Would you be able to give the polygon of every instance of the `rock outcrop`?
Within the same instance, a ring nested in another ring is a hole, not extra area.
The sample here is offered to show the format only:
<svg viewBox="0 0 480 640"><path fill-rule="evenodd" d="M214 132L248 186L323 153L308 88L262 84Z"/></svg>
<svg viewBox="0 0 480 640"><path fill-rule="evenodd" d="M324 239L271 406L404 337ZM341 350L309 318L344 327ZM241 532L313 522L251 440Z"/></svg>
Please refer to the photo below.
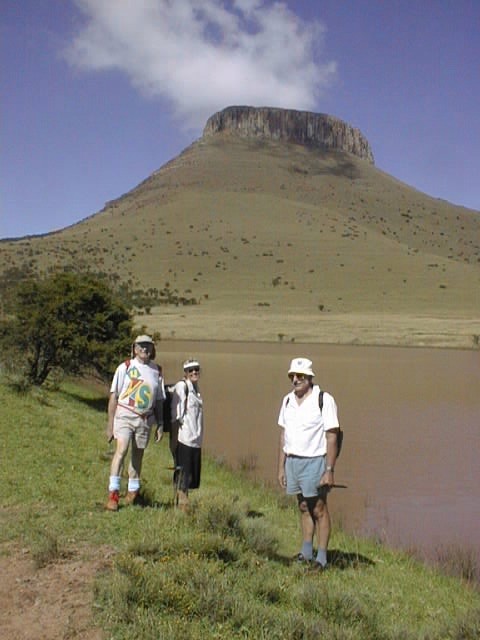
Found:
<svg viewBox="0 0 480 640"><path fill-rule="evenodd" d="M339 119L326 114L319 114L311 112L267 107L231 106L211 116L208 120L203 132L203 138L221 133L231 133L247 138L256 138L287 141L325 149L332 149L345 151L368 161L374 165L374 159L372 151L367 139L358 129Z"/></svg>

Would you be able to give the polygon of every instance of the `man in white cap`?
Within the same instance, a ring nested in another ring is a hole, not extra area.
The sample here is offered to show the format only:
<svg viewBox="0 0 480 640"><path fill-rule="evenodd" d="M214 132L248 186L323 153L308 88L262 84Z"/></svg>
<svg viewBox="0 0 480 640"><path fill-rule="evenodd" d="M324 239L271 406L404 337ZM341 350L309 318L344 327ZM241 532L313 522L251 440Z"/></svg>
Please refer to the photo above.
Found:
<svg viewBox="0 0 480 640"><path fill-rule="evenodd" d="M111 465L109 483L109 497L105 507L108 511L118 511L121 472L126 455L131 443L131 459L128 470L128 487L125 504L133 504L138 497L140 486L140 475L144 451L147 446L152 425L156 425L155 437L158 442L163 436L163 403L165 399L164 381L159 366L153 362L155 355L155 347L153 339L147 335L138 335L132 346L132 358L118 365L111 384L108 408L108 421L106 434L109 442L116 439L116 448Z"/></svg>
<svg viewBox="0 0 480 640"><path fill-rule="evenodd" d="M322 570L327 566L327 551L331 526L327 503L327 493L334 483L334 468L337 455L337 436L339 425L335 400L329 393L323 391L323 408L320 410L320 387L313 382L314 375L312 361L304 357L297 357L292 360L288 373L294 389L284 397L279 416L278 423L281 429L278 477L279 482L289 495L296 495L300 512L302 536L302 548L297 557L298 562L312 563L312 568ZM313 540L315 534L318 546L316 557L313 559Z"/></svg>

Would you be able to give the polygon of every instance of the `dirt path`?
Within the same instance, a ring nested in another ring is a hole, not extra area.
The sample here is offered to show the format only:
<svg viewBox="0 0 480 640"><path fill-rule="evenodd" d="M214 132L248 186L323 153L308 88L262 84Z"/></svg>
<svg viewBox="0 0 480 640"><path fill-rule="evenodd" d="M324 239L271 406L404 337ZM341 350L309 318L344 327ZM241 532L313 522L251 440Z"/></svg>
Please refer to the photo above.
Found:
<svg viewBox="0 0 480 640"><path fill-rule="evenodd" d="M0 557L0 627L3 637L12 640L67 640L79 638L83 640L102 640L104 636L102 630L95 626L92 613L93 593L93 584L96 574L109 564L109 554L102 549L83 550L67 558L37 569L27 550L9 547L3 548Z"/></svg>

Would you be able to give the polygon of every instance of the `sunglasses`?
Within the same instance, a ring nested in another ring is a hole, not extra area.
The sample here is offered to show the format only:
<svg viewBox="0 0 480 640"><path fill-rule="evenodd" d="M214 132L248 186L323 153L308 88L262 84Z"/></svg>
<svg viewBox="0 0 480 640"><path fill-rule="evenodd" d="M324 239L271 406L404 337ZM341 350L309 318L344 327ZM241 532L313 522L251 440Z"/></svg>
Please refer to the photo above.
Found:
<svg viewBox="0 0 480 640"><path fill-rule="evenodd" d="M198 367L194 367L186 369L187 373L198 373L200 372L200 368Z"/></svg>
<svg viewBox="0 0 480 640"><path fill-rule="evenodd" d="M138 348L139 348L146 351L149 350L151 350L153 347L154 346L150 343L136 343Z"/></svg>
<svg viewBox="0 0 480 640"><path fill-rule="evenodd" d="M290 373L289 372L288 377L292 382L295 377L299 380L301 381L306 379L308 376L302 373Z"/></svg>

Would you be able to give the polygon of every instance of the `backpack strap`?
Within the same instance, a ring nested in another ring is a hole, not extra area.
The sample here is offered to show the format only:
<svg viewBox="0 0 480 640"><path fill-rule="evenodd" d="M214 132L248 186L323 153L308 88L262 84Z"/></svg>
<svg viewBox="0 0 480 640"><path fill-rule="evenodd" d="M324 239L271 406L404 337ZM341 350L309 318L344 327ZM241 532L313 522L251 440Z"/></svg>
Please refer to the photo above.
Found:
<svg viewBox="0 0 480 640"><path fill-rule="evenodd" d="M188 385L186 380L183 380L183 381L185 385L185 398L184 409L182 419L184 418L187 412L187 406L189 390Z"/></svg>
<svg viewBox="0 0 480 640"><path fill-rule="evenodd" d="M319 398L318 398L320 413L322 413L323 407L323 403L324 391L322 390L320 390L319 394ZM289 403L290 398L288 397L287 397L285 405L285 407L287 407Z"/></svg>

